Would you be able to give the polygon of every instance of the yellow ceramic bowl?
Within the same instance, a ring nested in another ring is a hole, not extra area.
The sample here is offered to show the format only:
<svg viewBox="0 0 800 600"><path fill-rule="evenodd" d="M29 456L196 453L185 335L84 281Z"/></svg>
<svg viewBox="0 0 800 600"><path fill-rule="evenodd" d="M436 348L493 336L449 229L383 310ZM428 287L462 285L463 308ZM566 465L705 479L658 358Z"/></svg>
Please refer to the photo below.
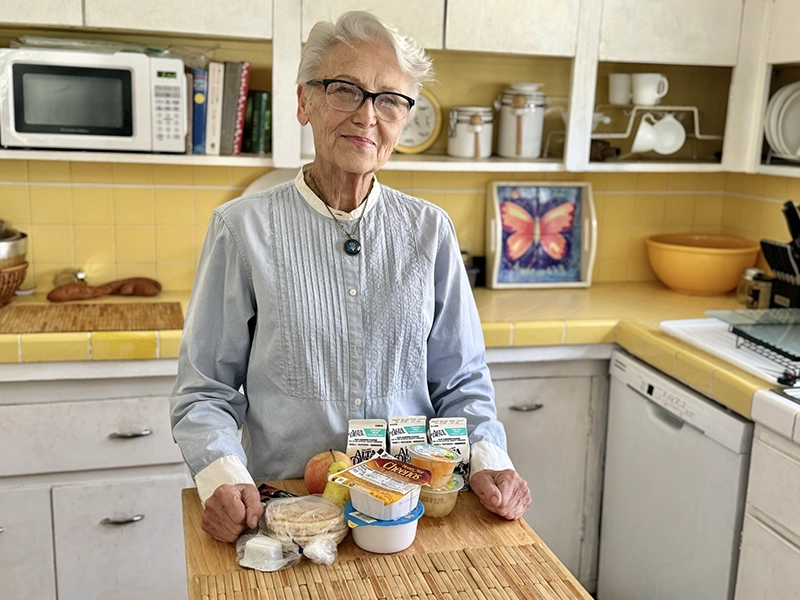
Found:
<svg viewBox="0 0 800 600"><path fill-rule="evenodd" d="M648 255L651 267L659 279L670 288L681 293L708 295L723 294L734 290L739 282L743 269L751 267L755 264L760 248L760 243L741 238L717 235L693 234L663 234L650 237L647 241Z"/></svg>

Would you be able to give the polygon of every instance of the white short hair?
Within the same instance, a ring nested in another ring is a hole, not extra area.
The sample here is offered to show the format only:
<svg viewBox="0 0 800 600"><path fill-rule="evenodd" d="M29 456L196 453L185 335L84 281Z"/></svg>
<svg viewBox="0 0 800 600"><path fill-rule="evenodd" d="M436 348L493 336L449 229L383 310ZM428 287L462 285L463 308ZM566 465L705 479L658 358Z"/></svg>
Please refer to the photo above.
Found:
<svg viewBox="0 0 800 600"><path fill-rule="evenodd" d="M394 28L385 24L372 14L364 11L350 11L341 15L335 23L324 21L317 22L311 29L307 42L302 51L297 80L297 84L303 84L318 77L318 70L324 62L327 52L334 43L343 43L353 47L362 42L375 43L391 49L396 53L399 67L408 77L417 92L423 84L432 81L434 76L431 59L417 41L401 34Z"/></svg>

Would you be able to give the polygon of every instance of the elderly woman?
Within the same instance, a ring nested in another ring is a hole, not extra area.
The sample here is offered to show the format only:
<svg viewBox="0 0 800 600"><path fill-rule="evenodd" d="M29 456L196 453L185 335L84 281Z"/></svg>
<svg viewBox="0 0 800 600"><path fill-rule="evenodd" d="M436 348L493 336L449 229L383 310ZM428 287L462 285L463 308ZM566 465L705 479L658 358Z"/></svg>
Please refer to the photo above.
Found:
<svg viewBox="0 0 800 600"><path fill-rule="evenodd" d="M255 527L262 510L254 481L302 477L306 460L321 450L346 447L349 420L410 415L466 417L471 445L471 486L487 509L509 519L518 519L531 502L527 485L514 470L505 450L505 434L496 414L480 324L452 224L442 209L379 184L374 174L388 161L422 84L432 78L431 62L418 44L387 27L367 12L350 12L334 23L316 23L303 51L298 77L298 120L312 126L317 156L291 183L226 203L214 212L204 245L181 344L178 376L171 400L173 433L193 473L204 508L202 528L217 540L231 542L247 527Z"/></svg>

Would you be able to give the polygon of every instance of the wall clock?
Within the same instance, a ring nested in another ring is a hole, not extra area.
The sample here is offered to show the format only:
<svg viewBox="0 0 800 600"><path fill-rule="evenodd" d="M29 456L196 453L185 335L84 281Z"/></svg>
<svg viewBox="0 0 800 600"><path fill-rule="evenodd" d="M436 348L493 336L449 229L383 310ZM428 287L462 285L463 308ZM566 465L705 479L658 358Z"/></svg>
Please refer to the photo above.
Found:
<svg viewBox="0 0 800 600"><path fill-rule="evenodd" d="M414 154L422 152L431 147L441 132L442 124L442 113L441 106L437 98L424 87L420 92L416 103L400 135L396 150L401 153L408 154Z"/></svg>

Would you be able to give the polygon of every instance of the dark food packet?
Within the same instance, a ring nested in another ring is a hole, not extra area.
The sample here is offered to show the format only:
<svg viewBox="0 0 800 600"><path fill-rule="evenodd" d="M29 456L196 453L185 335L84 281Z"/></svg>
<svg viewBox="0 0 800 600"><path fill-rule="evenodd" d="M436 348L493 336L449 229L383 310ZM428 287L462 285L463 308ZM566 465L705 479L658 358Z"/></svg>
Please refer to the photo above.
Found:
<svg viewBox="0 0 800 600"><path fill-rule="evenodd" d="M286 491L267 484L263 484L258 487L262 504L266 505L271 500L277 498L292 498L297 496Z"/></svg>

